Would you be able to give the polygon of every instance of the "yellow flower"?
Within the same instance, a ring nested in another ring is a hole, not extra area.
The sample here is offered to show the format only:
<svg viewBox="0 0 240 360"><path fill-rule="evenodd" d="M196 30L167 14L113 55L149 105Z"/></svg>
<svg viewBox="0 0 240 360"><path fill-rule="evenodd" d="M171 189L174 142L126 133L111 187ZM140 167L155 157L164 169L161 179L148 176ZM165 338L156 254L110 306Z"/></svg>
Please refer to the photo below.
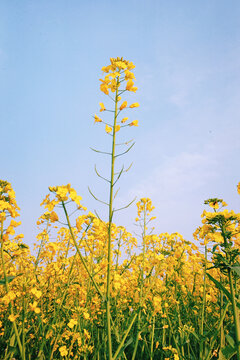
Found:
<svg viewBox="0 0 240 360"><path fill-rule="evenodd" d="M108 87L106 83L102 83L101 85L100 83L100 90L106 94L107 96L109 93Z"/></svg>
<svg viewBox="0 0 240 360"><path fill-rule="evenodd" d="M16 227L20 225L21 225L21 221L17 222L15 220L11 220L10 225L12 227Z"/></svg>
<svg viewBox="0 0 240 360"><path fill-rule="evenodd" d="M73 202L74 201L77 205L81 206L80 202L82 199L82 197L76 194L78 193L72 188L71 188L69 192L69 196Z"/></svg>
<svg viewBox="0 0 240 360"><path fill-rule="evenodd" d="M129 61L123 60L122 56L121 58L117 57L116 59L114 58L110 58L111 64L113 68L116 67L118 67L120 70L125 69L127 68L128 62Z"/></svg>
<svg viewBox="0 0 240 360"><path fill-rule="evenodd" d="M128 117L124 117L121 121L121 123L125 123L128 119Z"/></svg>
<svg viewBox="0 0 240 360"><path fill-rule="evenodd" d="M138 87L131 87L130 91L135 92L138 90Z"/></svg>
<svg viewBox="0 0 240 360"><path fill-rule="evenodd" d="M133 121L128 125L131 126L138 126L138 120L135 120Z"/></svg>
<svg viewBox="0 0 240 360"><path fill-rule="evenodd" d="M121 126L120 125L116 125L115 128L115 132L118 132L120 130Z"/></svg>
<svg viewBox="0 0 240 360"><path fill-rule="evenodd" d="M119 109L122 110L127 107L127 101L124 101L120 107Z"/></svg>
<svg viewBox="0 0 240 360"><path fill-rule="evenodd" d="M88 320L90 317L89 313L85 311L84 313L83 311L83 315L84 319Z"/></svg>
<svg viewBox="0 0 240 360"><path fill-rule="evenodd" d="M76 227L79 232L82 230L82 226L84 222L85 219L83 217L79 216L76 220Z"/></svg>
<svg viewBox="0 0 240 360"><path fill-rule="evenodd" d="M107 133L111 133L112 131L112 127L111 127L107 125L105 126L105 130Z"/></svg>
<svg viewBox="0 0 240 360"><path fill-rule="evenodd" d="M94 120L95 118L95 123L98 122L102 122L102 118L101 120L95 113Z"/></svg>
<svg viewBox="0 0 240 360"><path fill-rule="evenodd" d="M100 107L101 107L100 112L107 110L106 109L103 103L99 103Z"/></svg>
<svg viewBox="0 0 240 360"><path fill-rule="evenodd" d="M212 201L214 202L209 202L209 206L213 208L214 209L218 209L219 207L219 205L217 201Z"/></svg>
<svg viewBox="0 0 240 360"><path fill-rule="evenodd" d="M65 356L69 354L68 353L66 346L64 345L63 347L62 345L59 349L59 353L60 351L61 356Z"/></svg>
<svg viewBox="0 0 240 360"><path fill-rule="evenodd" d="M139 107L139 104L138 103L134 103L129 106L131 108Z"/></svg>
<svg viewBox="0 0 240 360"><path fill-rule="evenodd" d="M113 93L114 92L115 92L117 88L119 85L119 83L117 87L117 83L115 79L113 79L110 84L109 87Z"/></svg>
<svg viewBox="0 0 240 360"><path fill-rule="evenodd" d="M131 70L135 68L135 66L132 62L128 62L127 67L128 70Z"/></svg>
<svg viewBox="0 0 240 360"><path fill-rule="evenodd" d="M89 341L90 337L91 337L89 332L85 329L83 329L84 331L84 335L87 341L88 339Z"/></svg>
<svg viewBox="0 0 240 360"><path fill-rule="evenodd" d="M35 300L33 303L29 303L30 310L36 312L34 313L39 314L40 313L40 309L41 308L37 307L37 303Z"/></svg>
<svg viewBox="0 0 240 360"><path fill-rule="evenodd" d="M58 221L58 219L59 219L57 214L55 213L57 212L52 211L50 214L50 221L53 222Z"/></svg>
<svg viewBox="0 0 240 360"><path fill-rule="evenodd" d="M18 316L19 315L15 315L11 314L12 315L9 315L8 319L12 322L14 322Z"/></svg>
<svg viewBox="0 0 240 360"><path fill-rule="evenodd" d="M126 89L126 90L130 91L134 84L134 83L131 79L127 82Z"/></svg>
<svg viewBox="0 0 240 360"><path fill-rule="evenodd" d="M134 79L135 79L135 77L133 73L128 70L126 70L125 73L125 80Z"/></svg>
<svg viewBox="0 0 240 360"><path fill-rule="evenodd" d="M38 291L37 288L32 288L31 291L31 293L39 299L42 295L42 293L39 289Z"/></svg>
<svg viewBox="0 0 240 360"><path fill-rule="evenodd" d="M12 291L9 291L3 298L2 296L2 301L7 305L13 300L16 298L16 294Z"/></svg>
<svg viewBox="0 0 240 360"><path fill-rule="evenodd" d="M64 201L65 201L69 198L67 196L68 190L67 186L59 186L57 189L56 193L59 200Z"/></svg>
<svg viewBox="0 0 240 360"><path fill-rule="evenodd" d="M77 320L73 319L71 319L68 324L68 325L71 329L77 324Z"/></svg>
<svg viewBox="0 0 240 360"><path fill-rule="evenodd" d="M239 195L240 193L240 181L237 186L237 189Z"/></svg>

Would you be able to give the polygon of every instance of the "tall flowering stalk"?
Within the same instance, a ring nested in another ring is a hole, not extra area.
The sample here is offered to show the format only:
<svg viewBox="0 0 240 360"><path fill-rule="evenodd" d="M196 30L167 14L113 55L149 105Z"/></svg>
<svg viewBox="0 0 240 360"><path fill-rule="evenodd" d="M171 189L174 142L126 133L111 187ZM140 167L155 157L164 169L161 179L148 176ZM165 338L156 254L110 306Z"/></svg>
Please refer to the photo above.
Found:
<svg viewBox="0 0 240 360"><path fill-rule="evenodd" d="M14 333L16 337L21 359L25 360L24 341L21 341L16 321L17 316L14 312L14 305L13 301L16 297L16 294L9 289L9 284L16 276L9 276L7 273L4 254L5 248L5 244L10 242L9 236L15 234L15 230L14 228L21 224L12 219L20 215L18 213L19 208L17 205L15 198L15 193L11 186L11 184L6 181L0 180L0 228L1 250L1 260L4 278L0 280L5 286L6 293L7 293L5 297L10 309L10 314L8 318L12 324ZM4 222L9 218L11 218L10 225L6 228L4 228ZM22 340L24 340L24 327L23 329Z"/></svg>
<svg viewBox="0 0 240 360"><path fill-rule="evenodd" d="M150 199L148 198L143 198L137 203L138 213L138 218L136 218L136 221L140 221L140 225L142 229L142 262L140 270L140 276L139 283L140 287L139 300L139 309L137 323L137 330L136 337L132 359L133 360L136 358L139 340L141 335L142 326L141 322L142 308L144 296L143 290L144 292L145 278L145 264L146 258L145 260L146 252L146 235L147 225L150 221L154 219L155 217L148 219L148 217L154 208Z"/></svg>
<svg viewBox="0 0 240 360"><path fill-rule="evenodd" d="M113 113L113 119L112 123L104 122L101 118L96 115L94 116L95 122L105 124L105 132L112 137L112 142L111 153L108 153L96 150L95 151L106 154L109 154L111 158L111 168L110 179L107 179L99 174L96 169L97 175L105 180L109 183L109 202L107 203L103 202L108 205L108 232L107 255L107 275L106 298L106 316L107 328L108 352L109 360L114 359L112 352L111 323L111 314L110 310L111 298L110 292L111 276L112 254L112 224L114 212L122 209L113 209L113 201L117 193L114 194L114 188L120 177L125 172L124 167L118 172L115 171L115 162L116 158L128 152L134 144L124 143L127 149L121 153L116 154L116 133L126 126L138 126L138 120L134 120L130 121L128 117L122 117L122 112L127 108L134 108L139 106L139 103L134 103L129 106L126 100L120 103L121 99L121 95L128 91L131 92L136 92L137 88L134 85L135 76L131 70L135 68L132 62L127 61L122 58L110 58L111 64L101 69L106 74L103 80L101 79L100 89L103 93L111 98L114 104L113 109L108 110L103 103L100 103L100 112L109 111ZM109 96L109 92L113 94L113 96Z"/></svg>
<svg viewBox="0 0 240 360"><path fill-rule="evenodd" d="M240 271L240 266L239 261L240 253L239 248L235 246L234 242L238 242L240 230L240 214L237 214L232 211L225 210L221 211L216 211L220 206L222 207L228 205L221 199L214 198L205 201L205 204L207 204L214 209L214 212L208 212L204 211L202 221L213 242L216 242L212 250L214 267L219 269L227 277L230 290L230 292L219 282L208 273L207 274L209 278L213 281L218 288L224 292L231 302L234 322L235 340L235 344L233 351L237 353L237 359L240 360L240 330L239 311L237 306L238 294L238 290L234 285L234 278L239 279Z"/></svg>

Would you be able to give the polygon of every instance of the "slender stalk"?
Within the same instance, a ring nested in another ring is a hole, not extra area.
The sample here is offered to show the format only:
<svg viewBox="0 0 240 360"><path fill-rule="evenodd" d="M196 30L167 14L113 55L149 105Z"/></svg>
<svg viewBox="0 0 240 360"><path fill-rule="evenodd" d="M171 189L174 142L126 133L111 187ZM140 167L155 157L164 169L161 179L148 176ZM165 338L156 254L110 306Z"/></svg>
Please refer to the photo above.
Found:
<svg viewBox="0 0 240 360"><path fill-rule="evenodd" d="M1 257L3 270L5 283L5 287L7 294L9 291L9 287L6 269L5 264L3 249L4 245L3 236L3 220L1 220ZM14 330L16 336L20 354L22 360L25 360L25 356L19 334L15 320L12 321ZM14 316L14 314L12 302L10 302L10 311L12 316Z"/></svg>
<svg viewBox="0 0 240 360"><path fill-rule="evenodd" d="M236 341L237 359L240 360L240 327L238 311L236 303L235 294L235 289L234 289L232 273L231 269L228 269L228 273L230 288L232 300L233 313L234 319L235 331Z"/></svg>
<svg viewBox="0 0 240 360"><path fill-rule="evenodd" d="M174 285L175 293L175 297L177 301L176 303L177 311L178 325L180 329L182 327L181 314L180 308L178 300L177 286L177 282L175 280L175 287ZM180 341L181 353L183 357L184 358L185 358L184 351L183 339L182 332L180 332Z"/></svg>
<svg viewBox="0 0 240 360"><path fill-rule="evenodd" d="M155 314L153 317L152 329L151 334L151 340L150 355L150 360L153 360L153 355L154 351L153 350L154 340L155 324Z"/></svg>
<svg viewBox="0 0 240 360"><path fill-rule="evenodd" d="M231 297L231 301L233 310L234 323L235 327L235 335L236 345L237 355L237 359L240 360L240 328L239 315L236 303L235 292L233 281L232 270L228 266L228 276L230 288ZM224 241L224 246L226 250L226 254L227 262L231 264L231 257L228 251L230 245L228 242L228 238L226 234L226 230L225 225L220 224L220 227L221 231Z"/></svg>
<svg viewBox="0 0 240 360"><path fill-rule="evenodd" d="M99 295L103 298L103 296L97 284L88 268L85 260L80 251L75 237L73 233L69 218L64 202L62 200L62 205L64 210L67 222L70 233L76 249L78 254L85 269L92 281Z"/></svg>
<svg viewBox="0 0 240 360"><path fill-rule="evenodd" d="M201 316L200 331L200 335L203 336L204 322L205 313L206 301L206 281L207 259L207 245L205 245L205 253L204 270L204 276L203 293L203 298ZM200 344L199 360L203 359L203 349L204 345L202 340Z"/></svg>
<svg viewBox="0 0 240 360"><path fill-rule="evenodd" d="M183 359L182 356L180 349L178 345L178 341L175 335L172 325L170 318L167 313L167 320L169 325L170 331L169 337L170 337L170 333L172 335L175 345L178 355L181 355L179 356L182 360ZM170 343L170 339L169 338L169 343Z"/></svg>
<svg viewBox="0 0 240 360"><path fill-rule="evenodd" d="M220 349L222 349L225 345L225 340L224 329L223 322L222 322L220 330ZM223 310L223 292L224 291L220 290L220 317L222 316ZM221 276L220 281L222 284L222 278Z"/></svg>
<svg viewBox="0 0 240 360"><path fill-rule="evenodd" d="M135 343L134 350L132 357L132 360L134 360L136 356L139 339L139 338L141 331L141 311L143 294L144 274L145 256L146 246L145 242L146 234L146 206L144 206L144 217L143 222L144 220L143 227L143 258L141 272L141 279L140 292L139 303L140 301L139 308L138 316L137 329L137 334Z"/></svg>
<svg viewBox="0 0 240 360"><path fill-rule="evenodd" d="M24 360L25 358L25 344L26 346L25 339L25 327L24 325L25 321L26 305L25 299L25 295L24 295L22 303L22 308L23 306L22 313L22 345ZM23 292L25 293L25 285L23 288Z"/></svg>
<svg viewBox="0 0 240 360"><path fill-rule="evenodd" d="M107 257L108 261L107 266L107 277L106 300L106 312L107 330L108 348L108 352L109 360L112 360L112 350L111 327L111 319L110 306L111 308L110 299L110 294L111 274L112 256L111 233L112 228L113 210L113 196L114 180L115 158L115 146L116 128L118 109L118 92L119 78L118 76L117 81L115 96L114 124L113 125L112 149L111 156L111 177L110 182L109 205L109 213L108 236L108 243L107 247L108 253Z"/></svg>
<svg viewBox="0 0 240 360"><path fill-rule="evenodd" d="M124 336L116 351L116 352L113 357L112 360L116 360L118 355L122 348L129 333L134 323L137 316L137 314L135 314L132 319L128 328L124 335Z"/></svg>
<svg viewBox="0 0 240 360"><path fill-rule="evenodd" d="M35 262L34 271L35 275L36 273L36 272L38 265L40 257L40 254L44 244L46 241L46 239L44 238L42 238L41 241L38 252L37 257ZM46 230L46 236L48 233L49 223L49 219L47 222L46 228L45 232ZM37 278L37 275L36 276Z"/></svg>
<svg viewBox="0 0 240 360"><path fill-rule="evenodd" d="M223 310L222 311L219 323L215 333L213 337L214 338L211 338L209 347L208 352L205 357L204 360L210 360L210 359L212 356L212 352L214 344L217 338L217 336L219 332L220 331L223 324L224 319L228 310L228 308L230 304L230 302L228 302L225 306Z"/></svg>

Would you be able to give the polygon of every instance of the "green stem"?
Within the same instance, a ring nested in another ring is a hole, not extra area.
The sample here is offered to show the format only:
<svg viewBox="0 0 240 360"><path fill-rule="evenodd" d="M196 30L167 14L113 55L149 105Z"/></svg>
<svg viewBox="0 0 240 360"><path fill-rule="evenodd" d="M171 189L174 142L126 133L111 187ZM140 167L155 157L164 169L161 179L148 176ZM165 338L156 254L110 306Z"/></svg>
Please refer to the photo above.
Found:
<svg viewBox="0 0 240 360"><path fill-rule="evenodd" d="M40 254L44 244L46 243L46 239L45 237L41 239L41 241L38 252L37 257L35 263L34 269L34 273L35 273L37 279L36 271L39 263ZM46 228L45 232L46 230L46 236L48 232L49 223L49 219L47 222Z"/></svg>
<svg viewBox="0 0 240 360"><path fill-rule="evenodd" d="M220 320L217 328L215 332L213 337L211 338L209 347L208 352L205 357L204 360L210 360L210 359L212 356L213 347L215 342L217 338L217 336L223 325L223 322L225 317L228 310L228 308L230 304L230 302L227 302L227 303L224 308L225 309L222 309Z"/></svg>
<svg viewBox="0 0 240 360"><path fill-rule="evenodd" d="M112 360L116 360L118 355L122 348L129 333L134 323L137 316L137 314L135 314L132 319L128 328L124 335L124 336L116 351L116 353L115 353L113 358L112 359Z"/></svg>
<svg viewBox="0 0 240 360"><path fill-rule="evenodd" d="M112 360L112 347L111 330L110 297L111 272L112 258L111 235L113 213L113 198L114 176L115 154L115 146L116 128L118 108L118 94L119 78L118 76L117 81L115 96L115 106L114 115L113 134L112 142L111 163L111 176L110 183L109 206L109 213L108 236L108 243L107 248L108 252L107 277L106 300L106 310L107 330L108 348L108 352L109 360Z"/></svg>
<svg viewBox="0 0 240 360"><path fill-rule="evenodd" d="M200 333L201 336L203 336L204 322L205 311L206 303L206 278L207 260L207 245L205 245L205 254L204 271L204 277L203 294L203 298L201 316ZM203 349L204 345L202 340L200 343L200 347L199 360L203 359Z"/></svg>
<svg viewBox="0 0 240 360"><path fill-rule="evenodd" d="M228 269L228 273L230 288L232 300L233 313L234 319L235 331L236 341L237 359L240 360L240 327L238 310L237 308L235 296L235 292L233 282L232 273L231 269Z"/></svg>
<svg viewBox="0 0 240 360"><path fill-rule="evenodd" d="M150 356L150 360L153 360L153 350L154 340L155 324L155 314L153 317L152 331L151 334L151 341Z"/></svg>
<svg viewBox="0 0 240 360"><path fill-rule="evenodd" d="M221 349L225 346L225 342L224 327L222 322L220 329L220 349ZM223 292L224 291L220 290L220 317L222 316L223 310ZM220 281L222 284L222 278L221 276Z"/></svg>
<svg viewBox="0 0 240 360"><path fill-rule="evenodd" d="M178 341L176 337L175 336L175 335L172 325L170 318L168 315L168 312L167 314L167 319L169 326L171 336L172 335L175 345L178 355L181 355L179 356L182 360L183 359L182 356L180 349L178 345ZM170 340L169 338L169 342L170 344Z"/></svg>
<svg viewBox="0 0 240 360"><path fill-rule="evenodd" d="M5 283L5 287L7 294L9 291L9 286L8 282L7 275L4 258L3 248L4 244L3 237L3 219L1 222L1 257L3 270ZM13 321L13 325L14 331L16 336L19 349L22 360L25 360L25 353L24 353L22 345L15 320ZM12 316L14 316L13 307L12 302L10 302L10 311Z"/></svg>
<svg viewBox="0 0 240 360"><path fill-rule="evenodd" d="M85 269L92 281L99 295L100 295L102 299L103 297L102 293L92 275L88 268L85 260L80 251L75 237L73 233L69 218L64 202L62 200L62 205L64 210L67 222L70 233L76 249L82 263Z"/></svg>
<svg viewBox="0 0 240 360"><path fill-rule="evenodd" d="M235 335L236 345L237 355L237 359L240 360L240 330L239 315L236 303L235 292L233 281L232 272L231 268L228 267L228 276L230 288L231 296L231 300L233 311L234 322L235 328ZM228 251L231 243L228 243L228 238L226 234L226 229L225 224L220 224L220 226L221 232L224 240L224 244L226 255L227 261L230 265L231 263L231 257Z"/></svg>
<svg viewBox="0 0 240 360"><path fill-rule="evenodd" d="M141 332L141 312L143 293L144 275L145 255L146 246L145 242L146 232L146 206L144 206L144 217L143 222L144 220L143 227L143 237L142 235L143 241L143 258L141 272L141 283L140 287L139 310L138 314L137 331L136 339L133 353L132 358L132 360L134 360L136 355L138 345L139 341L139 337Z"/></svg>

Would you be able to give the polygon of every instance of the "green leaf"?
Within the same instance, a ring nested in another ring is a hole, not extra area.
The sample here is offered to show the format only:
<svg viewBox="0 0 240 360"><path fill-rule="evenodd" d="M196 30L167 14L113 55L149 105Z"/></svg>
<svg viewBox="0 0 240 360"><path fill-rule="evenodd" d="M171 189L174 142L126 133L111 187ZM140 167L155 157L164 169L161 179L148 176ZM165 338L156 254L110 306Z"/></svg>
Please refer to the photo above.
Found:
<svg viewBox="0 0 240 360"><path fill-rule="evenodd" d="M195 331L193 331L192 334L197 340L199 342L200 342L200 338L199 337Z"/></svg>
<svg viewBox="0 0 240 360"><path fill-rule="evenodd" d="M116 358L116 360L121 358L121 357L127 346L128 346L133 342L133 338L131 337L121 349L119 353Z"/></svg>
<svg viewBox="0 0 240 360"><path fill-rule="evenodd" d="M233 348L235 347L235 342L233 338L228 334L227 333L226 338L230 346Z"/></svg>
<svg viewBox="0 0 240 360"><path fill-rule="evenodd" d="M29 249L29 246L23 243L17 245L21 248L28 249Z"/></svg>
<svg viewBox="0 0 240 360"><path fill-rule="evenodd" d="M15 280L13 279L17 276L7 276L7 282L9 283L13 280ZM5 285L6 282L5 279L0 279L0 285Z"/></svg>
<svg viewBox="0 0 240 360"><path fill-rule="evenodd" d="M227 346L222 349L221 350L221 351L225 358L227 360L231 359L231 357L237 353L237 352L236 348L234 348L230 345Z"/></svg>
<svg viewBox="0 0 240 360"><path fill-rule="evenodd" d="M14 348L15 346L15 333L14 333L11 338L9 343L11 348Z"/></svg>
<svg viewBox="0 0 240 360"><path fill-rule="evenodd" d="M220 282L215 279L208 273L206 273L207 275L210 279L211 280L213 281L217 288L218 288L223 291L226 296L227 296L230 301L232 301L232 298L230 293Z"/></svg>
<svg viewBox="0 0 240 360"><path fill-rule="evenodd" d="M221 350L219 351L218 360L226 360L226 359L223 354Z"/></svg>
<svg viewBox="0 0 240 360"><path fill-rule="evenodd" d="M218 246L219 248L219 244L215 244L212 249L212 253L214 253L216 250Z"/></svg>
<svg viewBox="0 0 240 360"><path fill-rule="evenodd" d="M19 273L21 274L18 274L14 276L7 276L6 278L8 283L10 283L12 281L17 277L23 275L23 273ZM1 279L0 280L0 285L5 285L6 281L5 283L5 278Z"/></svg>
<svg viewBox="0 0 240 360"><path fill-rule="evenodd" d="M211 280L215 283L216 287L223 291L224 293L231 302L232 304L232 298L230 293L220 282L215 279L208 273L206 273L210 279ZM237 307L240 308L240 303L238 299L239 298L235 298Z"/></svg>
<svg viewBox="0 0 240 360"><path fill-rule="evenodd" d="M238 265L234 266L231 266L231 270L233 270L239 277L240 275L240 266Z"/></svg>

